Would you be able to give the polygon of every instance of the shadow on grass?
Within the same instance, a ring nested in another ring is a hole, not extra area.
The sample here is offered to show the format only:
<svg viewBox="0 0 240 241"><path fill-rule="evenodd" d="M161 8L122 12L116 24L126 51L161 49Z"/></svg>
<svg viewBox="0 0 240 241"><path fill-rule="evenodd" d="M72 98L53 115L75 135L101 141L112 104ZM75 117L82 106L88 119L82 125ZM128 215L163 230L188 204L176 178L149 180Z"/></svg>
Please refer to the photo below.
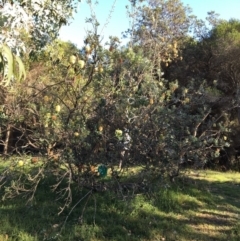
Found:
<svg viewBox="0 0 240 241"><path fill-rule="evenodd" d="M132 198L125 196L118 196L114 193L96 193L87 197L76 207L68 218L66 225L61 235L59 231L69 212L70 208L58 216L60 202L55 201L55 196L49 189L49 182L42 183L33 205L25 205L25 200L18 198L14 200L1 202L0 209L0 234L8 235L8 240L17 240L22 241L37 240L70 240L74 241L81 240L117 240L121 241L158 240L164 241L171 240L200 240L205 241L214 240L218 241L223 240L227 240L231 241L240 240L240 187L238 182L222 182L195 178L197 177L189 176L184 178L180 178L173 184L160 188L157 184L152 187L151 195L145 195L139 194ZM88 191L77 191L74 195L73 204L77 203Z"/></svg>

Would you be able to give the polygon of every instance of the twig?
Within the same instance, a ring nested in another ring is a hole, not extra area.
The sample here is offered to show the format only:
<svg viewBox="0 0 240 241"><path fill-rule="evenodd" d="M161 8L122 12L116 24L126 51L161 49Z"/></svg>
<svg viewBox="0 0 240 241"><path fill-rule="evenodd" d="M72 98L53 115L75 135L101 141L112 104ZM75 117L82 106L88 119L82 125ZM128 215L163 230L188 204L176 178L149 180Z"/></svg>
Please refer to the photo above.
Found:
<svg viewBox="0 0 240 241"><path fill-rule="evenodd" d="M96 198L93 194L94 202L94 215L93 219L94 227L96 225L95 221L96 215L96 208L97 210L96 205Z"/></svg>
<svg viewBox="0 0 240 241"><path fill-rule="evenodd" d="M193 136L196 137L197 136L197 132L199 127L208 116L211 112L211 108L203 117L200 122L196 125L194 129Z"/></svg>
<svg viewBox="0 0 240 241"><path fill-rule="evenodd" d="M66 218L61 228L60 233L62 232L63 228L64 228L67 221L69 217L78 204L89 195L93 192L92 191L91 189L87 194L78 201L72 208Z"/></svg>
<svg viewBox="0 0 240 241"><path fill-rule="evenodd" d="M108 16L106 21L100 33L101 36L102 32L103 34L104 28L106 28L109 23L111 18L114 11L117 0L114 0L113 5L112 3L111 9Z"/></svg>
<svg viewBox="0 0 240 241"><path fill-rule="evenodd" d="M65 200L64 206L60 208L61 210L62 211L58 212L58 215L62 213L66 207L68 207L72 202L72 192L71 185L72 179L72 175L71 171L68 171L65 173L69 174L68 183L67 187L62 189L58 192L59 196L58 200L59 199L63 199L66 195L67 197L63 200Z"/></svg>
<svg viewBox="0 0 240 241"><path fill-rule="evenodd" d="M87 201L86 201L82 210L81 218L81 222L83 219L83 215L87 204L89 200L90 195L89 194Z"/></svg>

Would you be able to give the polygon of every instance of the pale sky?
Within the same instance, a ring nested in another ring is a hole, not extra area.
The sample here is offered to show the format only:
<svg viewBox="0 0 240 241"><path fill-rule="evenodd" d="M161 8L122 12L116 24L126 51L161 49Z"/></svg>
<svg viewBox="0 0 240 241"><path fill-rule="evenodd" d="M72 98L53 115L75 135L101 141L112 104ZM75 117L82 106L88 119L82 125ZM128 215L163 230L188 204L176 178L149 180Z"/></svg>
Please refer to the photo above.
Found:
<svg viewBox="0 0 240 241"><path fill-rule="evenodd" d="M220 14L220 18L228 20L231 18L235 18L240 19L240 0L182 0L184 5L188 5L192 8L193 14L200 18L204 20L207 15L207 12L214 11ZM66 41L70 41L78 45L79 47L83 45L83 41L86 34L86 29L91 29L90 26L85 23L86 18L90 17L90 9L87 3L83 0L79 5L78 13L75 15L74 20L71 20L72 23L68 26L63 27L60 32L60 38ZM115 7L110 21L106 27L101 34L106 37L111 35L121 37L121 33L129 28L129 20L126 13L126 6L129 1L127 0L116 0ZM106 22L111 8L115 0L98 0L99 4L95 6L95 11L97 18L100 23L99 31L101 32L103 26ZM108 40L105 37L104 42Z"/></svg>

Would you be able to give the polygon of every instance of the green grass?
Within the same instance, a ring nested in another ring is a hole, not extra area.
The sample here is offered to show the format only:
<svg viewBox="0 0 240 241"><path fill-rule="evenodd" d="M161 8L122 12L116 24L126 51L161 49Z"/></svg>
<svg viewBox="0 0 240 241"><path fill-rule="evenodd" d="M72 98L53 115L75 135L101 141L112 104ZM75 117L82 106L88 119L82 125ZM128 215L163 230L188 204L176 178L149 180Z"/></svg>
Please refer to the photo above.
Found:
<svg viewBox="0 0 240 241"><path fill-rule="evenodd" d="M70 209L64 211L61 215L57 215L60 202L56 201L53 193L49 191L49 180L42 183L36 197L34 204L26 205L25 200L19 199L3 201L0 204L0 240L19 241L67 240L76 241L82 240L87 241L99 241L103 240L112 241L145 241L149 240L154 241L177 241L175 240L184 241L218 241L222 240L235 241L240 240L240 173L222 173L211 171L189 171L185 177L177 180L174 184L162 186L155 186L150 195L145 195L139 194L132 198L116 197L110 193L96 193L88 199L84 199L74 210L69 217L61 234L59 232L64 221L69 213ZM73 202L75 205L86 193L86 191L76 191Z"/></svg>

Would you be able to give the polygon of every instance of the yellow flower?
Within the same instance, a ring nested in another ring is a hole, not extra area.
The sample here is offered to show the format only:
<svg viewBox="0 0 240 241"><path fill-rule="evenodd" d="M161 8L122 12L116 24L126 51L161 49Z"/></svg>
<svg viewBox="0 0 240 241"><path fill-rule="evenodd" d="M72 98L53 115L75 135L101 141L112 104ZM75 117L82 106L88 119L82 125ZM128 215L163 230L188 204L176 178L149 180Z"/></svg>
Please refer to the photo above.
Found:
<svg viewBox="0 0 240 241"><path fill-rule="evenodd" d="M24 165L24 163L21 159L18 163L19 168L20 167Z"/></svg>
<svg viewBox="0 0 240 241"><path fill-rule="evenodd" d="M69 61L71 64L75 64L77 59L78 58L74 55L71 55L69 59Z"/></svg>
<svg viewBox="0 0 240 241"><path fill-rule="evenodd" d="M60 112L61 108L60 104L59 106L58 104L55 108L56 112Z"/></svg>
<svg viewBox="0 0 240 241"><path fill-rule="evenodd" d="M84 68L85 64L85 61L83 60L79 60L78 62L79 66L81 69Z"/></svg>
<svg viewBox="0 0 240 241"><path fill-rule="evenodd" d="M117 137L121 137L123 133L123 131L119 129L117 129L115 130L115 134Z"/></svg>
<svg viewBox="0 0 240 241"><path fill-rule="evenodd" d="M101 124L98 128L99 132L102 132L103 130L103 126Z"/></svg>

